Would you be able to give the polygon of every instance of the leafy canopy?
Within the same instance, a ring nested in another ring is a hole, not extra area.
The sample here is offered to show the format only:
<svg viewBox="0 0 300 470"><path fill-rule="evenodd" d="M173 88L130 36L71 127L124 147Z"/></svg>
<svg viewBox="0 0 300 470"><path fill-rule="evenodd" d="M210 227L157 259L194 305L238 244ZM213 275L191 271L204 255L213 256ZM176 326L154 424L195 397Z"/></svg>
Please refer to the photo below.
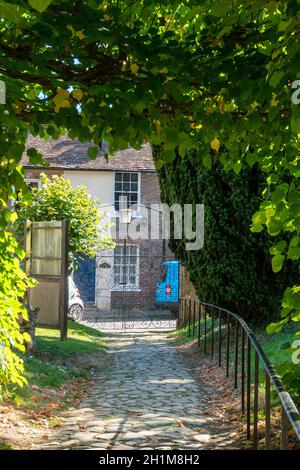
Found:
<svg viewBox="0 0 300 470"><path fill-rule="evenodd" d="M182 159L190 149L198 152L199 163L211 168L213 158L221 161L225 168L239 172L245 160L250 166L257 163L266 176L265 187L261 196L262 205L253 217L253 231L258 232L265 228L272 237L288 232L293 236L288 244L277 242L272 251L274 271L279 271L285 259L299 260L300 196L297 181L299 173L300 106L292 104L292 81L299 78L299 1L249 0L176 0L161 2L154 0L73 1L69 0L0 1L0 80L5 81L7 105L0 105L0 204L5 207L8 199L25 190L19 165L28 131L35 135L58 137L68 129L69 136L92 142L96 145L89 150L89 157L94 158L102 138L109 142L111 151L131 145L136 148L146 139L163 148L157 167L175 159L177 149ZM284 304L284 318L300 319L300 287L291 287L286 293ZM0 212L1 245L8 248L4 230L15 216L7 207ZM29 149L30 160L38 164L39 154Z"/></svg>

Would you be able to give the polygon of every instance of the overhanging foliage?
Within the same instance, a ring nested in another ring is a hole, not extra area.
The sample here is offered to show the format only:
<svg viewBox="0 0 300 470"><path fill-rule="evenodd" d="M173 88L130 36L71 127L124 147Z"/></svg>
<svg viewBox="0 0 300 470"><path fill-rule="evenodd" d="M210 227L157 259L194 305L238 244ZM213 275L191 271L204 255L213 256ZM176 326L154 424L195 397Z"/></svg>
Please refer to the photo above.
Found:
<svg viewBox="0 0 300 470"><path fill-rule="evenodd" d="M137 148L146 138L153 144L162 146L161 160L157 162L158 169L166 162L174 161L178 150L180 157L185 158L187 151L195 150L201 157L198 164L212 167L212 157L217 158L225 167L238 173L245 162L251 166L257 163L266 176L260 209L253 219L253 231L260 232L265 226L271 236L280 236L286 232L293 234L288 244L277 244L272 250L274 271L279 271L286 258L297 261L300 255L300 193L293 181L299 178L299 156L300 106L292 104L292 81L299 77L299 1L284 0L280 2L265 0L199 0L160 2L154 0L126 1L13 0L0 2L0 79L6 83L7 104L0 106L1 133L0 138L0 205L5 208L8 199L24 189L21 170L18 166L29 130L34 135L57 137L68 130L70 136L93 142L96 146L89 150L89 157L94 158L102 138L109 142L111 151L131 145ZM286 292L283 314L285 319L300 320L300 287L292 287ZM1 242L3 248L8 247L4 231L15 215L7 207L0 212ZM41 161L38 152L28 149L32 164ZM292 179L287 185L283 178L287 171ZM3 273L10 267L4 264Z"/></svg>

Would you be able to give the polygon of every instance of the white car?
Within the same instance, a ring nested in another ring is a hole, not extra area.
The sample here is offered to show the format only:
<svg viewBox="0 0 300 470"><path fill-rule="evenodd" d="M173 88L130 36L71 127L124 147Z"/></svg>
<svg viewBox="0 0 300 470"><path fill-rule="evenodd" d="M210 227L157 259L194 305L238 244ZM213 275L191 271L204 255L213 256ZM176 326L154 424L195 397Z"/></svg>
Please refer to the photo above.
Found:
<svg viewBox="0 0 300 470"><path fill-rule="evenodd" d="M83 318L84 309L84 305L82 300L80 296L80 292L70 275L68 278L68 294L69 292L68 301L68 317L73 320L78 322L82 320Z"/></svg>

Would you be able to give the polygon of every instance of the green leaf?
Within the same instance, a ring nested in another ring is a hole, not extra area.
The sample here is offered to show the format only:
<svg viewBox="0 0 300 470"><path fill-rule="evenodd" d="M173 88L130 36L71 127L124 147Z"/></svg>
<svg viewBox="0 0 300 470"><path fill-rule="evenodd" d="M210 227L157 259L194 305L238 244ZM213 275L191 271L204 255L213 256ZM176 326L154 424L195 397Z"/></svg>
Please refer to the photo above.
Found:
<svg viewBox="0 0 300 470"><path fill-rule="evenodd" d="M181 157L183 157L186 155L187 149L187 145L186 147L185 143L180 143L178 148L178 152Z"/></svg>
<svg viewBox="0 0 300 470"><path fill-rule="evenodd" d="M293 133L298 134L300 133L300 110L299 106L294 106L292 111L291 124L291 129Z"/></svg>
<svg viewBox="0 0 300 470"><path fill-rule="evenodd" d="M283 71L279 71L274 73L273 73L269 81L269 83L271 87L276 88L277 86L280 82L284 75L284 73Z"/></svg>
<svg viewBox="0 0 300 470"><path fill-rule="evenodd" d="M11 21L17 23L21 20L21 16L22 16L21 12L18 10L16 6L7 2L0 1L0 16L6 18Z"/></svg>
<svg viewBox="0 0 300 470"><path fill-rule="evenodd" d="M287 242L284 240L282 240L275 245L270 248L270 253L273 255L283 254L282 253L285 249L287 245Z"/></svg>
<svg viewBox="0 0 300 470"><path fill-rule="evenodd" d="M95 160L96 159L99 152L99 147L97 146L92 146L94 147L89 147L87 152L89 157L93 160Z"/></svg>
<svg viewBox="0 0 300 470"><path fill-rule="evenodd" d="M267 327L266 329L267 333L272 334L276 333L281 331L283 326L287 323L288 319L287 318L275 323L270 323Z"/></svg>
<svg viewBox="0 0 300 470"><path fill-rule="evenodd" d="M290 246L288 250L288 251L287 255L289 259L296 260L300 258L300 247L296 247Z"/></svg>
<svg viewBox="0 0 300 470"><path fill-rule="evenodd" d="M203 157L203 164L206 168L211 169L212 165L212 159L211 155L208 154Z"/></svg>
<svg viewBox="0 0 300 470"><path fill-rule="evenodd" d="M268 334L273 334L279 332L282 328L280 324L278 323L272 323L267 326L266 330Z"/></svg>
<svg viewBox="0 0 300 470"><path fill-rule="evenodd" d="M29 158L30 163L34 165L42 165L44 162L42 154L41 154L34 148L32 147L27 149L27 154Z"/></svg>
<svg viewBox="0 0 300 470"><path fill-rule="evenodd" d="M252 224L251 231L251 232L256 233L260 233L263 229L263 225L259 224L254 224L253 226Z"/></svg>
<svg viewBox="0 0 300 470"><path fill-rule="evenodd" d="M158 171L164 166L165 162L162 160L160 159L155 162L155 166Z"/></svg>
<svg viewBox="0 0 300 470"><path fill-rule="evenodd" d="M254 225L260 224L264 224L266 221L266 216L265 211L257 211L252 217L252 221Z"/></svg>
<svg viewBox="0 0 300 470"><path fill-rule="evenodd" d="M235 174L239 174L240 170L241 172L242 163L240 162L236 162L233 167L233 172L234 170Z"/></svg>
<svg viewBox="0 0 300 470"><path fill-rule="evenodd" d="M45 11L51 3L52 0L28 0L31 7L35 9L36 10L41 13Z"/></svg>
<svg viewBox="0 0 300 470"><path fill-rule="evenodd" d="M171 150L167 150L169 151L164 151L161 156L165 162L170 163L174 161L176 157L176 155L175 151Z"/></svg>
<svg viewBox="0 0 300 470"><path fill-rule="evenodd" d="M281 222L274 219L272 219L267 222L267 226L268 232L271 236L275 236L275 235L279 234L282 227L282 226Z"/></svg>
<svg viewBox="0 0 300 470"><path fill-rule="evenodd" d="M275 255L272 259L272 268L273 272L277 273L278 272L281 270L283 262L285 258L283 255Z"/></svg>

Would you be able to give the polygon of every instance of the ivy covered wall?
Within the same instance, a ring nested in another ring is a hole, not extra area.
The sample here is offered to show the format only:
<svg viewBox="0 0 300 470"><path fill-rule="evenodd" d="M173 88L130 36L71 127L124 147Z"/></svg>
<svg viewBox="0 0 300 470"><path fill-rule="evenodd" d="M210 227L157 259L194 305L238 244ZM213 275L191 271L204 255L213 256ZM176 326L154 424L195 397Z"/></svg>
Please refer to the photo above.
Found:
<svg viewBox="0 0 300 470"><path fill-rule="evenodd" d="M277 240L264 233L251 233L250 228L252 216L258 208L264 179L256 166L243 168L237 176L233 171L225 173L219 162L214 162L210 169L204 167L200 159L195 154L191 154L183 160L179 155L173 163L168 163L158 170L160 183L162 201L169 204L202 203L205 207L205 237L203 249L196 251L185 251L185 241L172 239L169 243L170 247L180 261L186 268L201 300L228 308L241 314L244 318L253 322L264 322L279 315L281 301L286 287L294 283L299 275L295 263L287 262L282 270L276 274L272 271L269 249ZM154 159L158 160L159 150L154 148Z"/></svg>

